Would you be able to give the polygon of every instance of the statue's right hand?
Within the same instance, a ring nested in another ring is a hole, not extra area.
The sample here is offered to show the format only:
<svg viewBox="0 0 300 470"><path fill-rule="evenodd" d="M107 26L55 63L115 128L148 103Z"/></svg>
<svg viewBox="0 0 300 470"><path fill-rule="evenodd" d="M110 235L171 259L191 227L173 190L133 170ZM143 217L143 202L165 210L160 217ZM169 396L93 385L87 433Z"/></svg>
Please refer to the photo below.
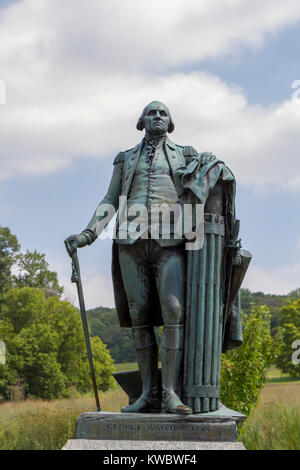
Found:
<svg viewBox="0 0 300 470"><path fill-rule="evenodd" d="M87 245L88 243L86 237L81 233L79 234L74 234L70 236L64 241L67 251L70 256L75 252L78 247L83 247Z"/></svg>

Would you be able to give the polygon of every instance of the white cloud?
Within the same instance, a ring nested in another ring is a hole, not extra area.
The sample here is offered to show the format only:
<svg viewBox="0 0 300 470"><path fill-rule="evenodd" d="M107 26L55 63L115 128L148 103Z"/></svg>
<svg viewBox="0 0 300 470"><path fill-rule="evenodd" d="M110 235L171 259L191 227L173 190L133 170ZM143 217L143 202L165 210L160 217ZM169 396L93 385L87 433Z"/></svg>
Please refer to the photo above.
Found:
<svg viewBox="0 0 300 470"><path fill-rule="evenodd" d="M88 4L78 0L25 0L2 13L1 37L2 51L1 55L13 60L17 59L22 62L23 67L28 67L34 72L40 72L48 61L60 66L71 64L90 69L117 68L128 69L144 67L149 70L154 66L159 68L195 62L208 57L234 53L242 46L259 47L267 34L273 33L286 26L296 23L300 18L300 6L297 0L235 0L222 1L218 0L201 1L197 0L154 0L150 2L138 0L89 0Z"/></svg>
<svg viewBox="0 0 300 470"><path fill-rule="evenodd" d="M112 281L104 276L97 275L90 278L85 279L83 288L84 290L84 297L86 309L97 308L95 307L102 306L111 308L115 306L113 294ZM63 298L67 299L78 308L79 308L77 289L75 284L71 284L70 281L64 284L64 291Z"/></svg>
<svg viewBox="0 0 300 470"><path fill-rule="evenodd" d="M170 72L170 66L177 70L185 63L195 63L204 58L235 53L242 46L258 47L266 35L300 20L300 4L297 0L277 1L240 0L200 2L192 0L152 1L90 0L88 5L78 0L26 0L2 11L0 18L0 70L7 89L7 104L0 107L0 178L46 173L69 166L75 157L93 156L101 158L133 146L142 136L135 129L136 120L144 105L152 99L159 99L166 102L174 115L176 130L172 138L180 144L194 145L198 150L210 150L226 161L232 168L240 182L258 187L268 184L273 189L282 188L283 184L292 191L300 187L298 150L300 141L299 126L300 104L291 101L273 108L251 107L240 89L227 85L214 76L199 72L189 74Z"/></svg>
<svg viewBox="0 0 300 470"><path fill-rule="evenodd" d="M33 175L51 172L70 166L74 158L89 156L101 158L133 146L143 136L134 127L144 105L152 99L160 99L168 104L175 120L176 130L170 137L179 144L195 146L199 151L208 150L216 154L232 168L239 182L259 189L299 191L300 186L299 131L300 103L294 100L268 107L249 105L242 90L204 72L180 73L185 65L201 64L201 60L239 54L244 47L259 48L269 36L300 21L300 0L232 0L222 1L176 0L91 0L87 3L80 0L24 0L0 12L0 79L6 82L6 105L0 105L0 178ZM277 293L288 292L299 286L300 264L275 268L251 265L245 281L245 287ZM84 269L84 287L87 309L100 305L109 306L114 305L110 275L100 275ZM58 271L60 282L65 286L65 294L77 305L76 286L70 284L69 263L53 259L50 268Z"/></svg>
<svg viewBox="0 0 300 470"><path fill-rule="evenodd" d="M72 89L68 88L68 97L63 97L63 86L55 99L51 100L52 91L45 88L43 99L48 103L39 107L38 98L29 106L6 105L2 110L3 121L0 131L2 161L0 175L6 177L18 174L37 174L56 170L69 165L74 157L95 156L100 158L134 146L142 136L135 128L136 121L144 105L155 97L169 104L177 128L171 137L176 143L195 146L199 151L208 150L214 153L232 168L239 182L260 188L267 184L272 190L286 188L294 190L299 188L300 161L299 157L300 135L299 131L300 103L291 101L275 107L266 108L249 105L241 90L228 86L217 78L204 72L196 72L188 74L175 74L164 76L129 75L110 79L103 77L90 79L84 97L78 93L75 80Z"/></svg>
<svg viewBox="0 0 300 470"><path fill-rule="evenodd" d="M242 287L248 288L252 291L262 291L265 293L286 295L293 290L300 288L300 263L289 265L284 265L277 267L271 267L255 265L250 265Z"/></svg>
<svg viewBox="0 0 300 470"><path fill-rule="evenodd" d="M86 309L94 308L99 306L114 307L113 285L111 278L110 258L104 261L102 256L102 262L100 266L96 263L92 266L87 256L87 250L80 251L79 257L80 259L80 266L81 276L84 298ZM70 301L74 305L79 308L78 296L76 284L71 282L71 260L68 256L65 251L60 249L58 252L48 251L46 260L49 264L49 269L58 273L59 284L64 287L63 297Z"/></svg>

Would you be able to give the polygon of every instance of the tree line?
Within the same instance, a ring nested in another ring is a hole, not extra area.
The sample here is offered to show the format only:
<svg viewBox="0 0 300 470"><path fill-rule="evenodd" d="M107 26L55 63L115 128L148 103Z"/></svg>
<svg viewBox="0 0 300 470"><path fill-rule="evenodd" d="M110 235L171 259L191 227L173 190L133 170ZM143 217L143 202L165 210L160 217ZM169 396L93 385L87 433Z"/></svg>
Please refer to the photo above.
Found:
<svg viewBox="0 0 300 470"><path fill-rule="evenodd" d="M24 382L26 396L40 397L46 399L66 397L75 390L82 392L90 391L91 385L88 364L79 311L69 301L61 299L63 288L59 284L56 272L50 271L45 255L36 251L22 253L16 235L13 235L8 227L0 227L0 341L4 341L6 346L6 363L0 365L0 399L9 399L13 389L20 381ZM242 347L223 356L222 366L223 394L222 399L227 405L248 413L258 398L259 392L266 379L266 369L272 364L276 363L280 369L294 377L300 377L300 364L292 360L294 342L300 339L300 288L287 295L274 295L242 289L241 297L244 343ZM135 358L131 337L131 329L120 328L115 309L103 307L88 310L88 319L98 387L102 390L107 390L115 384L111 374L115 370L113 363L134 362ZM157 329L158 341L161 330Z"/></svg>
<svg viewBox="0 0 300 470"><path fill-rule="evenodd" d="M270 313L270 325L272 336L280 334L286 346L285 351L285 362L289 363L288 359L293 353L292 342L300 338L300 289L295 290L286 295L266 294L262 292L252 292L248 289L241 288L241 309L245 316L249 317L251 313L251 309L256 306L266 306ZM120 328L118 321L117 314L114 308L98 307L87 312L92 336L99 336L106 343L111 354L116 363L123 363L136 361L131 340L131 330L126 328ZM283 372L289 373L286 365L283 369L283 363L278 363ZM290 369L295 375L298 369L292 363ZM293 326L287 326L288 324Z"/></svg>

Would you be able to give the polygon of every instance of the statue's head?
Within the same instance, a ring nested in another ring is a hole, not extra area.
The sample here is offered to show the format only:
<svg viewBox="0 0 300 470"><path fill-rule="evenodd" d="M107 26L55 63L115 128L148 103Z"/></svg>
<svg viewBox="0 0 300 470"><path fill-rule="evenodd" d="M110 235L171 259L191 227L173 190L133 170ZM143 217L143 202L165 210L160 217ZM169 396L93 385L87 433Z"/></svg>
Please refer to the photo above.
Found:
<svg viewBox="0 0 300 470"><path fill-rule="evenodd" d="M164 134L167 132L171 133L174 129L174 124L172 118L168 109L166 105L158 101L151 101L144 109L142 114L139 119L137 123L137 129L141 131L145 129L146 133L151 134Z"/></svg>

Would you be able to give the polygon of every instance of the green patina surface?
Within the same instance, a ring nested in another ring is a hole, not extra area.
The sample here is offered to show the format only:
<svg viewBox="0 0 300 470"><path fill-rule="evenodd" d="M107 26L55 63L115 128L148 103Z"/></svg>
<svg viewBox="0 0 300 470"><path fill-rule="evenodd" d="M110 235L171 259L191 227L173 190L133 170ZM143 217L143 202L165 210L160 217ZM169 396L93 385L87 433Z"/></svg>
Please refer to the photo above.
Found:
<svg viewBox="0 0 300 470"><path fill-rule="evenodd" d="M92 219L80 234L72 235L65 241L70 256L76 249L93 243L104 228L107 220L103 211L108 203L118 212L116 231L117 237L113 244L113 256L112 271L116 307L121 327L132 327L133 345L135 349L141 378L141 394L136 401L123 408L123 412L138 413L165 411L176 414L211 412L210 416L218 416L228 412L223 408L219 409L220 363L222 351L238 347L242 342L239 301L239 289L251 258L250 252L242 251L238 237L239 223L235 216L235 178L227 166L210 153L198 153L192 146L181 146L171 141L166 134L174 131L174 123L168 108L161 102L154 101L147 105L137 123L137 129L145 132L144 139L132 149L120 152L114 161L112 178L105 196L96 209ZM139 203L150 209L156 203L175 204L203 204L205 213L204 242L202 249L187 251L184 239L176 239L172 224L170 238L164 238L159 221L158 228L159 237L144 239L141 232L137 237L123 237L123 207L118 206L120 196L126 197L127 208ZM161 348L162 374L158 375L158 350L153 326L163 325Z"/></svg>

